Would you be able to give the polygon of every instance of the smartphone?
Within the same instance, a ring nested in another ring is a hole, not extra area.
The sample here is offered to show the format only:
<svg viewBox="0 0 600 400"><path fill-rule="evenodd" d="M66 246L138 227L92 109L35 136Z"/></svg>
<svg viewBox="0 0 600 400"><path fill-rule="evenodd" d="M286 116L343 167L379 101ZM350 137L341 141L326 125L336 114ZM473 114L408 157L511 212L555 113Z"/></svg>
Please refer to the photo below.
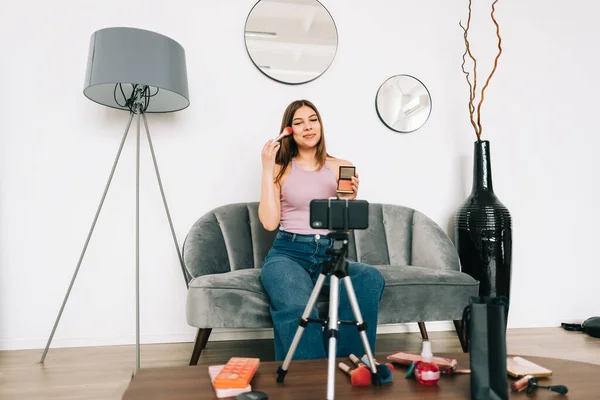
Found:
<svg viewBox="0 0 600 400"><path fill-rule="evenodd" d="M354 192L352 188L352 179L355 175L356 168L353 166L340 166L339 168L337 193L351 194Z"/></svg>
<svg viewBox="0 0 600 400"><path fill-rule="evenodd" d="M338 230L356 230L367 229L369 225L369 203L365 200L356 200L334 199L315 199L310 202L310 227L317 229L325 229L333 231Z"/></svg>

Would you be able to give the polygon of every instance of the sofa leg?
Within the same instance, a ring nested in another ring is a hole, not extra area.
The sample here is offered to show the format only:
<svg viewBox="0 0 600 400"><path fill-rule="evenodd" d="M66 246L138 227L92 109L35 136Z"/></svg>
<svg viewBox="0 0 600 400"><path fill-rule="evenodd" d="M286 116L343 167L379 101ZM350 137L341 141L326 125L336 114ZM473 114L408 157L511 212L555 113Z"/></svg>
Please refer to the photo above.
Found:
<svg viewBox="0 0 600 400"><path fill-rule="evenodd" d="M429 340L428 337L428 335L425 324L424 322L418 322L419 329L423 340Z"/></svg>
<svg viewBox="0 0 600 400"><path fill-rule="evenodd" d="M198 331L193 351L189 365L197 365L200 355L202 351L206 345L212 330L212 328L200 328Z"/></svg>
<svg viewBox="0 0 600 400"><path fill-rule="evenodd" d="M467 343L464 329L463 325L462 320L453 320L456 332L458 336L463 352L466 353L468 352L468 347Z"/></svg>

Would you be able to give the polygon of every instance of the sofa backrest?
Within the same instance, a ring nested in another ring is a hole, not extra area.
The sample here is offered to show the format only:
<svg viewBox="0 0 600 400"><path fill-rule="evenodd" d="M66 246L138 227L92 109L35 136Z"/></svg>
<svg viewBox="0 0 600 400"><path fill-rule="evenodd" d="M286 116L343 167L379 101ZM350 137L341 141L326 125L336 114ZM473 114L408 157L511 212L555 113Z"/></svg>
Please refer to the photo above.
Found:
<svg viewBox="0 0 600 400"><path fill-rule="evenodd" d="M369 227L365 230L354 230L349 234L348 260L361 262L373 265L390 265L401 266L412 265L432 268L459 270L458 256L452 242L439 226L425 215L413 209L398 205L369 203ZM268 231L263 228L258 217L258 202L228 204L214 209L202 216L194 223L186 237L183 246L183 258L189 279L208 274L221 273L249 268L260 268L273 242L277 231Z"/></svg>

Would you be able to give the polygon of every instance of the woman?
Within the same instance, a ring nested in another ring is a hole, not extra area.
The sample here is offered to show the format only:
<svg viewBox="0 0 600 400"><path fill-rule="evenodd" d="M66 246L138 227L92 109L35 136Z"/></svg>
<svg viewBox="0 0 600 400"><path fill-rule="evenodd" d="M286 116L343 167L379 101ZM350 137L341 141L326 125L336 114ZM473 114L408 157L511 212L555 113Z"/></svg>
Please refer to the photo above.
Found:
<svg viewBox="0 0 600 400"><path fill-rule="evenodd" d="M324 262L331 257L325 253L327 248L333 247L333 240L327 237L328 230L311 229L309 222L309 204L312 199L325 199L333 197L356 199L359 184L358 173L353 178L353 193L336 196L339 165L353 165L347 161L327 155L321 117L316 107L307 99L291 102L284 113L280 132L289 125L293 132L281 140L281 144L271 139L262 148L262 162L263 168L261 197L259 207L259 218L265 229L272 231L279 228L273 245L263 263L261 273L261 282L270 299L270 311L274 326L275 360L283 360L287 354L298 326ZM349 261L349 273L363 319L367 324L366 332L371 350L375 352L378 307L384 288L384 280L379 270L369 265ZM294 359L307 359L326 358L328 345L327 329L317 323L308 323L294 354ZM360 358L365 352L358 330L355 325L339 325L336 357L346 357L352 353ZM340 282L339 321L356 321L347 297L345 285ZM323 286L322 291L329 295L329 276ZM318 318L316 306L311 313L310 318Z"/></svg>

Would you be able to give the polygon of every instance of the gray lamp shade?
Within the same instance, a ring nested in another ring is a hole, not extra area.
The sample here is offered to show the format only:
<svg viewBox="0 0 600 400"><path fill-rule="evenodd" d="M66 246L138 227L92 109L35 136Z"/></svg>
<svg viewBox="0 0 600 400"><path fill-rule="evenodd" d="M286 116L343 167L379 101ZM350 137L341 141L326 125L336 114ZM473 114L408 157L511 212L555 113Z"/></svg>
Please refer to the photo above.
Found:
<svg viewBox="0 0 600 400"><path fill-rule="evenodd" d="M123 27L115 27L95 31L91 37L83 95L95 102L110 107L125 110L131 110L124 102L132 95L134 85L140 85L149 87L146 112L151 113L162 113L178 111L189 107L189 99L185 51L179 43L163 35L145 30Z"/></svg>

